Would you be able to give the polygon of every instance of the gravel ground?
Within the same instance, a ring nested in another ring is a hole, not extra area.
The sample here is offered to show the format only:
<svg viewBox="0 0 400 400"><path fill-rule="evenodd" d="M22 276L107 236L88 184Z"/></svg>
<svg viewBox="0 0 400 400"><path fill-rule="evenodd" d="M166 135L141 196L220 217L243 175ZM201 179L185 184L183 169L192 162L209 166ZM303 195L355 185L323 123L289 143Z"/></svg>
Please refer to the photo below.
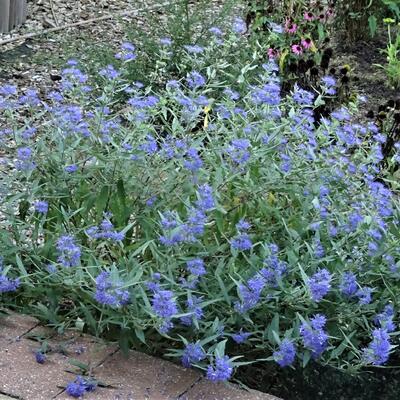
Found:
<svg viewBox="0 0 400 400"><path fill-rule="evenodd" d="M93 43L100 42L116 47L123 40L125 24L134 21L140 26L144 24L144 13L140 11L142 1L128 0L74 0L73 2L65 0L28 0L28 17L26 23L10 33L0 35L0 43L12 39L17 39L24 35L58 27L64 27L75 23L112 14L113 18L76 27L68 27L59 31L42 35L29 39L16 40L10 43L0 45L0 84L7 82L17 84L21 91L29 87L37 88L42 93L47 91L56 85L50 77L58 73L54 68L54 60L66 56L63 52L66 46L70 45L78 48L89 42ZM124 16L125 11L131 14Z"/></svg>

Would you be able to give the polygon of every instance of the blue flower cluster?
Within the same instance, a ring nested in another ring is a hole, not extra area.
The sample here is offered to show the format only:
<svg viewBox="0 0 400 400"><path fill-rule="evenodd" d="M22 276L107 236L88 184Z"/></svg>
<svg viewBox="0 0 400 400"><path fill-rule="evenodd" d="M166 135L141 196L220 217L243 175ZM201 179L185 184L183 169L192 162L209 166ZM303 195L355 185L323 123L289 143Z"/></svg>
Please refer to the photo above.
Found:
<svg viewBox="0 0 400 400"><path fill-rule="evenodd" d="M162 289L157 285L153 287L153 297L151 303L153 312L160 318L163 319L160 329L160 333L166 333L175 326L171 323L171 318L175 316L178 312L178 307L172 291Z"/></svg>
<svg viewBox="0 0 400 400"><path fill-rule="evenodd" d="M282 367L284 367L292 365L295 359L296 353L296 347L292 341L288 339L283 339L281 343L280 342L279 350L275 351L273 354L274 360Z"/></svg>
<svg viewBox="0 0 400 400"><path fill-rule="evenodd" d="M215 362L215 366L210 365L207 370L207 377L210 381L215 382L224 381L229 380L233 372L233 368L230 360L228 356L224 356L222 357L216 357Z"/></svg>
<svg viewBox="0 0 400 400"><path fill-rule="evenodd" d="M305 348L311 351L313 358L317 359L326 350L328 342L328 336L324 329L326 322L326 316L318 314L311 318L309 323L304 322L300 327L300 334L302 338L303 342Z"/></svg>
<svg viewBox="0 0 400 400"><path fill-rule="evenodd" d="M214 206L214 202L212 190L210 186L206 184L199 186L197 190L198 198L194 205L188 208L188 214L185 222L180 222L176 213L169 211L162 216L161 221L161 226L167 231L165 235L160 235L160 242L166 246L175 246L184 243L189 243L196 242L198 238L204 234L207 221L207 212L211 210Z"/></svg>
<svg viewBox="0 0 400 400"><path fill-rule="evenodd" d="M16 279L12 279L6 276L5 273L3 264L3 260L0 256L0 294L2 293L13 292L17 290L20 285L20 279L18 278Z"/></svg>
<svg viewBox="0 0 400 400"><path fill-rule="evenodd" d="M88 236L94 239L109 239L115 241L122 241L126 235L122 232L115 231L114 226L108 218L111 217L111 213L107 213L107 218L103 220L99 226L94 226L87 229L86 232Z"/></svg>
<svg viewBox="0 0 400 400"><path fill-rule="evenodd" d="M188 343L185 348L182 357L182 363L184 367L189 368L195 363L196 363L202 360L207 356L199 343Z"/></svg>
<svg viewBox="0 0 400 400"><path fill-rule="evenodd" d="M67 267L75 267L79 265L80 261L81 253L81 248L77 245L74 237L70 235L64 235L58 239L57 244L57 248L59 255L57 260L62 266Z"/></svg>
<svg viewBox="0 0 400 400"><path fill-rule="evenodd" d="M96 281L96 291L94 297L96 301L104 305L117 308L127 305L130 301L130 294L128 290L122 289L124 283L118 282L114 282L109 272L103 271L97 276Z"/></svg>
<svg viewBox="0 0 400 400"><path fill-rule="evenodd" d="M331 287L331 283L332 276L327 269L320 269L309 279L308 283L311 294L311 298L318 303L329 291Z"/></svg>
<svg viewBox="0 0 400 400"><path fill-rule="evenodd" d="M97 384L94 380L84 378L81 376L77 376L75 380L71 382L68 383L65 389L66 393L70 396L76 398L81 398L87 392L92 392L96 390Z"/></svg>

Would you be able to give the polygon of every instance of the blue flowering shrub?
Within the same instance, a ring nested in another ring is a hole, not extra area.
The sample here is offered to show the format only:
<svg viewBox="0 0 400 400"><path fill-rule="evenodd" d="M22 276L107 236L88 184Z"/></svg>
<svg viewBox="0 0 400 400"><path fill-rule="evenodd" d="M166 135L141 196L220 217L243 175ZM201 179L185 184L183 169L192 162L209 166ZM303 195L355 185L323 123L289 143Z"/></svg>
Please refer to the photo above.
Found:
<svg viewBox="0 0 400 400"><path fill-rule="evenodd" d="M281 367L306 365L311 359L343 369L357 370L367 365L383 365L398 357L398 309L400 294L399 201L379 168L384 137L372 123L365 126L355 122L350 111L342 107L318 125L313 122L313 107L325 101L324 89L316 98L297 85L291 95L281 99L278 67L272 62L257 65L258 56L238 62L237 86L226 86L225 65L218 57L213 65L202 68L202 56L211 50L188 46L186 57L193 60L194 70L156 90L126 80L124 62L135 62L134 46L125 43L117 57L126 61L98 71L103 85L93 86L77 61L71 60L63 71L59 90L41 96L32 89L19 94L14 86L1 86L1 215L0 249L3 259L0 269L0 296L4 305L25 308L61 329L72 325L99 335L119 339L123 347L146 345L148 351L180 358L184 366L202 368L211 381L228 380L240 364L273 361ZM233 34L226 41L209 45L229 49L240 46L244 38ZM121 92L126 93L126 103L115 100ZM85 390L79 381L70 390Z"/></svg>

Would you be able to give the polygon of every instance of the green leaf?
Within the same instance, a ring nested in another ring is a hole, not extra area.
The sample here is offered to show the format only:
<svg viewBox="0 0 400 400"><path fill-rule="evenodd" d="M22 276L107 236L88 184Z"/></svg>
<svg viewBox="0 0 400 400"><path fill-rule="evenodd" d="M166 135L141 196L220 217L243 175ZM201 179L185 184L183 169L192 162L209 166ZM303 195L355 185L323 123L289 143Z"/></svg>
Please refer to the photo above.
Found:
<svg viewBox="0 0 400 400"><path fill-rule="evenodd" d="M371 37L374 37L376 33L377 29L377 19L375 15L371 15L368 19L368 23Z"/></svg>
<svg viewBox="0 0 400 400"><path fill-rule="evenodd" d="M223 340L223 341L218 343L215 348L215 353L217 357L223 357L225 354L225 349L227 341L228 340Z"/></svg>
<svg viewBox="0 0 400 400"><path fill-rule="evenodd" d="M135 329L135 334L138 339L144 344L146 344L146 340L144 335L144 331L142 329L136 328Z"/></svg>
<svg viewBox="0 0 400 400"><path fill-rule="evenodd" d="M28 273L19 255L17 253L16 256L16 262L21 275L20 277L23 278L28 276Z"/></svg>
<svg viewBox="0 0 400 400"><path fill-rule="evenodd" d="M109 194L109 188L108 186L104 186L101 190L99 195L98 195L95 204L96 202L96 209L97 219L101 219L104 212L108 202Z"/></svg>
<svg viewBox="0 0 400 400"><path fill-rule="evenodd" d="M88 371L89 369L89 365L84 363L76 359L69 359L68 362L72 365L78 367L80 369L84 372Z"/></svg>

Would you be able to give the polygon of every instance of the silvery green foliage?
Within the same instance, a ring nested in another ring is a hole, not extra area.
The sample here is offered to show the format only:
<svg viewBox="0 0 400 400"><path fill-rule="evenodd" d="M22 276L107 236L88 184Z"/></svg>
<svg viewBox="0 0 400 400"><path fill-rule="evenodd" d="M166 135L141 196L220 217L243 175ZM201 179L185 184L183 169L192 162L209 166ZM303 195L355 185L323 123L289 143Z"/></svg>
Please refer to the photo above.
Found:
<svg viewBox="0 0 400 400"><path fill-rule="evenodd" d="M0 243L4 264L0 271L0 283L18 282L12 293L2 294L5 304L29 304L40 315L58 325L84 321L85 327L95 333L121 332L121 345L145 343L152 349L182 358L185 365L201 365L211 380L226 380L243 361L274 360L281 365L306 365L310 358L345 369L356 369L368 363L386 364L398 334L397 312L399 293L399 201L382 177L380 143L373 138L380 133L374 125L363 126L353 122L350 112L343 108L315 127L312 110L314 99L299 87L293 95L281 99L278 69L274 63L257 64L258 54L249 60L237 59L237 76L230 76L231 86L226 86L224 55L246 45L240 33L225 33L206 48L188 46L184 62L192 61L193 73L166 83L165 88L153 93L152 88L125 80L126 63L136 62L135 47L124 43L114 64L99 71L102 85L94 86L75 59L68 62L59 89L43 98L33 90L20 94L13 87L2 88L0 102L2 117L1 210L4 215ZM65 298L74 305L65 311L58 306ZM324 92L315 100L324 101Z"/></svg>

